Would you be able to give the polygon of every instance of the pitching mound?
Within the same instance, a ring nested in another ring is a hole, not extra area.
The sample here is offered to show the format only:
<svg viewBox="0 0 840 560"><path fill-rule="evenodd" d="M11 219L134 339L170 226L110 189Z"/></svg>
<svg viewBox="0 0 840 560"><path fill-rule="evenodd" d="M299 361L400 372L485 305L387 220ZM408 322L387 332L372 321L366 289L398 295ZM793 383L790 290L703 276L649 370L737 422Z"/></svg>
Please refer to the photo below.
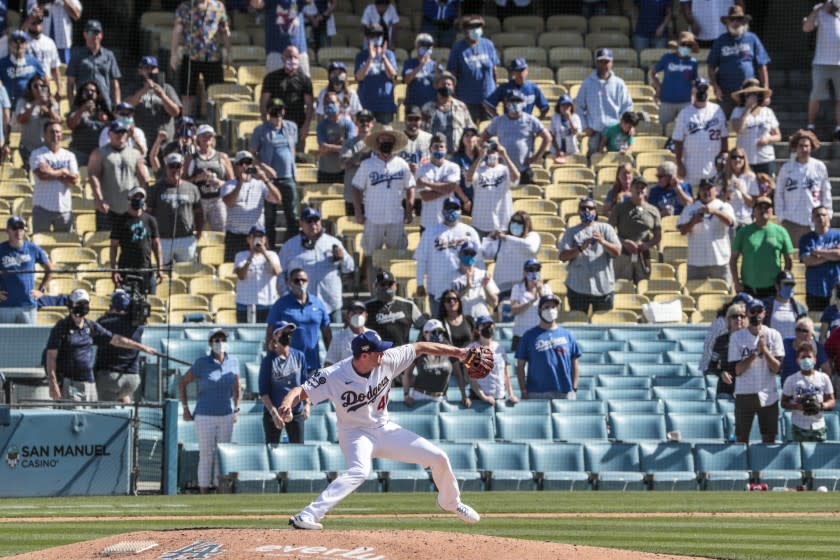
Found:
<svg viewBox="0 0 840 560"><path fill-rule="evenodd" d="M183 560L205 558L248 559L321 560L348 558L359 560L439 560L448 559L471 560L499 560L521 558L538 558L542 560L641 560L686 560L690 557L665 555L611 549L492 537L471 534L416 531L301 531L289 529L265 530L241 529L199 529L130 533L14 556L21 560L61 560L124 557L147 559Z"/></svg>

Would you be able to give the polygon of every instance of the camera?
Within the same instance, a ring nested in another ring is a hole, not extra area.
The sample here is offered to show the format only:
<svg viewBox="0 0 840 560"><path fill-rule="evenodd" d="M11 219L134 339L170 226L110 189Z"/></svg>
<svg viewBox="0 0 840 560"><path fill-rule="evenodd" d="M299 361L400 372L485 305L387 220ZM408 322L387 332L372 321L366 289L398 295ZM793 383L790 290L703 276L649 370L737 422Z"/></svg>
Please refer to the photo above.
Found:
<svg viewBox="0 0 840 560"><path fill-rule="evenodd" d="M132 326L135 327L145 324L151 312L151 306L146 299L145 294L145 281L141 276L127 274L124 279L121 287L128 295L130 299L130 303L127 312Z"/></svg>
<svg viewBox="0 0 840 560"><path fill-rule="evenodd" d="M257 167L255 166L250 166L245 169L246 173L251 174L253 174L252 175L257 173Z"/></svg>
<svg viewBox="0 0 840 560"><path fill-rule="evenodd" d="M495 140L491 140L487 142L487 150L492 152L493 151L497 151L498 149L498 144Z"/></svg>

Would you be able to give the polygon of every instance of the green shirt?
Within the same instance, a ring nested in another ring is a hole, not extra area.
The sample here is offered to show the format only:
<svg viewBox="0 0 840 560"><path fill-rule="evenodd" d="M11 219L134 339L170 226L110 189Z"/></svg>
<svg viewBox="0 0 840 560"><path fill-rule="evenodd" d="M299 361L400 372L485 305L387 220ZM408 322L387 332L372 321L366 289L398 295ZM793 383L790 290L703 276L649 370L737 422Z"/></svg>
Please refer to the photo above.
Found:
<svg viewBox="0 0 840 560"><path fill-rule="evenodd" d="M746 225L739 229L733 242L732 250L741 254L742 258L740 275L742 283L752 288L768 288L774 286L777 274L782 270L782 256L793 253L794 249L790 236L783 227L771 222L762 227L752 224Z"/></svg>
<svg viewBox="0 0 840 560"><path fill-rule="evenodd" d="M623 146L632 146L634 142L634 137L629 135L623 131L619 123L617 123L606 128L601 134L607 139L607 152L619 152Z"/></svg>

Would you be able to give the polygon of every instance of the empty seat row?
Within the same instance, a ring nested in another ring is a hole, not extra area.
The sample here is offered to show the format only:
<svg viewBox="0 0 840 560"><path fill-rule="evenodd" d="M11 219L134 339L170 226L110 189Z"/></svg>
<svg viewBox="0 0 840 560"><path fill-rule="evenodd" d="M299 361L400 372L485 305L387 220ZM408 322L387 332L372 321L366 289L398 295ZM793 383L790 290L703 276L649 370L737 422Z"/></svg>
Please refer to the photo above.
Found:
<svg viewBox="0 0 840 560"><path fill-rule="evenodd" d="M750 482L786 487L805 485L814 488L825 486L834 492L840 479L840 443L767 444L677 443L549 443L545 442L515 443L480 442L474 443L442 443L441 447L448 455L461 490L741 490ZM216 451L224 488L234 492L319 492L344 469L344 457L338 445L251 445L219 444ZM375 457L369 476L360 491L432 491L434 487L429 474L423 467ZM189 486L192 474L182 470L181 488Z"/></svg>

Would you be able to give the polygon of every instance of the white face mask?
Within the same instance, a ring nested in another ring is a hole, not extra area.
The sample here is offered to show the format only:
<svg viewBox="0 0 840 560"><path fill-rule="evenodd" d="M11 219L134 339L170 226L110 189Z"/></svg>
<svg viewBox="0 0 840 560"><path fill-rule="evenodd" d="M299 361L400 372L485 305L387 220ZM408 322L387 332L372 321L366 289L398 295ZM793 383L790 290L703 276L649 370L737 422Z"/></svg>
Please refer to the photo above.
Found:
<svg viewBox="0 0 840 560"><path fill-rule="evenodd" d="M744 25L738 24L740 25L729 25L728 24L727 29L731 35L739 35L743 34L745 28Z"/></svg>
<svg viewBox="0 0 840 560"><path fill-rule="evenodd" d="M553 323L557 318L558 312L556 307L544 308L540 313L540 317L547 323Z"/></svg>
<svg viewBox="0 0 840 560"><path fill-rule="evenodd" d="M691 55L692 49L689 47L683 46L679 46L678 49L678 53L680 57L687 57Z"/></svg>
<svg viewBox="0 0 840 560"><path fill-rule="evenodd" d="M488 154L486 157L487 164L490 166L494 166L498 163L499 159L499 155L497 154Z"/></svg>
<svg viewBox="0 0 840 560"><path fill-rule="evenodd" d="M212 352L216 354L221 355L225 353L227 349L227 342L211 342L211 348Z"/></svg>
<svg viewBox="0 0 840 560"><path fill-rule="evenodd" d="M364 326L366 322L364 314L360 313L354 315L350 317L349 323L352 328L360 328Z"/></svg>

